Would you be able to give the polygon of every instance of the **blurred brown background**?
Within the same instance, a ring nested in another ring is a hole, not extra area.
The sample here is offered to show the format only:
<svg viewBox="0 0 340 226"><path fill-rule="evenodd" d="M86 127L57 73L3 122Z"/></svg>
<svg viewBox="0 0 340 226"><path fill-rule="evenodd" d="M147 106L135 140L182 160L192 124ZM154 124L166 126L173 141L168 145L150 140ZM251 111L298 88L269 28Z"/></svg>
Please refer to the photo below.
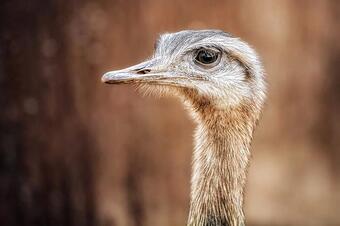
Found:
<svg viewBox="0 0 340 226"><path fill-rule="evenodd" d="M253 157L248 180L245 211L249 225L340 225L340 4L337 0L299 1L290 0L224 1L106 0L54 0L37 1L1 0L0 8L0 225L41 226L71 225L138 226L174 226L185 225L189 205L190 169L193 125L179 102L173 99L143 98L130 86L108 86L101 84L100 77L104 72L134 64L151 55L154 41L160 33L184 29L215 28L231 32L252 44L262 56L270 84L269 99L253 145Z"/></svg>

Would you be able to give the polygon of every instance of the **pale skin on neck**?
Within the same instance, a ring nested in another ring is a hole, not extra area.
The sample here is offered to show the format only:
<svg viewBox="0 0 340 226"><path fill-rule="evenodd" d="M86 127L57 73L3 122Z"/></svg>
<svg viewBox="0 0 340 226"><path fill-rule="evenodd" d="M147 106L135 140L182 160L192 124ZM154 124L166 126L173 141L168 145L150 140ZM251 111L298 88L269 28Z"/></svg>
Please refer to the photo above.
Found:
<svg viewBox="0 0 340 226"><path fill-rule="evenodd" d="M250 152L249 151L253 133L258 118L254 116L259 114L255 114L256 108L251 108L252 104L246 103L242 105L231 108L222 108L213 103L208 102L203 104L198 108L194 106L188 107L193 110L192 115L197 124L195 135L195 144L193 156L193 172L192 179L190 211L188 221L188 226L235 226L244 225L243 200L243 195L246 179L247 169L249 164Z"/></svg>

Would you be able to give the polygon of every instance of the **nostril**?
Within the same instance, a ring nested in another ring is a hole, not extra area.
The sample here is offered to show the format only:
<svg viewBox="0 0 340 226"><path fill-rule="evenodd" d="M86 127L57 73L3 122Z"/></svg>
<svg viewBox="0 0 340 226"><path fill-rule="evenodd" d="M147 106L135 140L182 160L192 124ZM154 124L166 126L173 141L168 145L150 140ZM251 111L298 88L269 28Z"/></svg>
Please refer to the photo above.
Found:
<svg viewBox="0 0 340 226"><path fill-rule="evenodd" d="M143 70L139 70L135 73L140 74L146 74L152 71L149 69L141 69Z"/></svg>

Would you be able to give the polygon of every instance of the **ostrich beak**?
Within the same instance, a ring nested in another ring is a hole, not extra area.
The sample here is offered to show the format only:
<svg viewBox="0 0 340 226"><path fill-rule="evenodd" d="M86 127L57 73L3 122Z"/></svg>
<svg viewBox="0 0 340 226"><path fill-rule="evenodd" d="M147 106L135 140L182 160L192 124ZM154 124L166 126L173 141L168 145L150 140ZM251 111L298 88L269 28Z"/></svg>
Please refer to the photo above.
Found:
<svg viewBox="0 0 340 226"><path fill-rule="evenodd" d="M103 83L112 84L120 84L139 83L162 84L169 84L173 83L173 76L166 69L162 69L158 59L152 59L141 63L121 70L111 71L104 74L101 79Z"/></svg>

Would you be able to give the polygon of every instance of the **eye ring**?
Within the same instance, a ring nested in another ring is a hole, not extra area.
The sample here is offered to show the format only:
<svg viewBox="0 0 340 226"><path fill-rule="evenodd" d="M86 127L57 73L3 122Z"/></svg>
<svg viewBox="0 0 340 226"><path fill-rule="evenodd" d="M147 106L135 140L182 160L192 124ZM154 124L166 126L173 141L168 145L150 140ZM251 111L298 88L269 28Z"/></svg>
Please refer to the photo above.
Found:
<svg viewBox="0 0 340 226"><path fill-rule="evenodd" d="M219 52L209 49L199 49L196 54L194 61L199 64L205 66L214 66L218 63L217 61L220 57L220 56Z"/></svg>

